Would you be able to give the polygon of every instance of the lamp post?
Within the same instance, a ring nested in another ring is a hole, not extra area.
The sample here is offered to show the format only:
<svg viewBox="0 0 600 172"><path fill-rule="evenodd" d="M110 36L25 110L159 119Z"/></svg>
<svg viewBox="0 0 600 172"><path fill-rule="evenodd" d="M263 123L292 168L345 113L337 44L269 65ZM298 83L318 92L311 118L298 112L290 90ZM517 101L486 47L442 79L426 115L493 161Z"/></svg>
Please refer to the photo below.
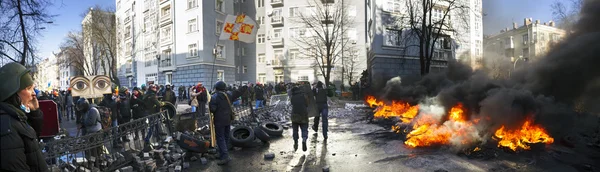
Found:
<svg viewBox="0 0 600 172"><path fill-rule="evenodd" d="M519 57L515 59L514 57L511 57L511 62L515 62L513 64L513 69L511 70L509 70L509 79L511 76L511 71L514 71L516 69L516 65L519 60L524 60L526 59L522 57L524 56L519 56Z"/></svg>
<svg viewBox="0 0 600 172"><path fill-rule="evenodd" d="M161 55L159 54L160 55L156 55L157 63L157 74L155 84L158 84L158 80L159 76L158 78L160 72L159 67L160 69L160 65Z"/></svg>

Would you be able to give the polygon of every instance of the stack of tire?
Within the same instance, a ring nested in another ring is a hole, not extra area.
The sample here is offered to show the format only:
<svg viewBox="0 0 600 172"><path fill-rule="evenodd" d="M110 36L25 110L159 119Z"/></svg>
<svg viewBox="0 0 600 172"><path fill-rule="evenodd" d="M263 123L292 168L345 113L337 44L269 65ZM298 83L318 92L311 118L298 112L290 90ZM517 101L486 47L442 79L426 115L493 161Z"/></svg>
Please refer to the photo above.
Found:
<svg viewBox="0 0 600 172"><path fill-rule="evenodd" d="M272 137L281 137L283 133L283 126L277 123L271 122L267 122L253 128L246 126L237 126L230 130L230 137L232 145L236 147L252 147L255 139L262 141L264 143L268 143Z"/></svg>

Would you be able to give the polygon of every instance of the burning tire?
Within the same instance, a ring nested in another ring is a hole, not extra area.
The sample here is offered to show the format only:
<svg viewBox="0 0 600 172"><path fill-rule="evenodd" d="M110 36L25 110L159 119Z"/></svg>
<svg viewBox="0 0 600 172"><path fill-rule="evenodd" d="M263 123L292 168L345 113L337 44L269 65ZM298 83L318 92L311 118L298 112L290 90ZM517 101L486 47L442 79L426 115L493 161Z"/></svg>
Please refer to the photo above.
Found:
<svg viewBox="0 0 600 172"><path fill-rule="evenodd" d="M283 134L283 126L277 123L272 122L268 122L261 125L261 129L265 132L270 136L282 136Z"/></svg>
<svg viewBox="0 0 600 172"><path fill-rule="evenodd" d="M270 140L270 135L268 134L263 130L259 127L255 127L254 130L254 132L255 136L263 142L269 142Z"/></svg>
<svg viewBox="0 0 600 172"><path fill-rule="evenodd" d="M251 143L254 141L255 137L254 131L249 127L245 126L235 126L230 132L230 137L232 145L238 147L250 147Z"/></svg>

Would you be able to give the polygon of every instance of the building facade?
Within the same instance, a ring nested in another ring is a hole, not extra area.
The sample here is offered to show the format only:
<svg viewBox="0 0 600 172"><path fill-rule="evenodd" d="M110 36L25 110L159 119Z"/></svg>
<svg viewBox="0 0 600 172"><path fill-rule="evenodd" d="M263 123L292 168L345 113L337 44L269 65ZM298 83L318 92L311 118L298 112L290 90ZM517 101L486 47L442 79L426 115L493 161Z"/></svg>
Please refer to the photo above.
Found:
<svg viewBox="0 0 600 172"><path fill-rule="evenodd" d="M542 23L538 20L533 21L532 18L525 18L521 26L514 22L512 27L501 30L500 33L489 36L484 39L485 53L486 57L498 56L508 58L513 62L521 60L522 61L537 60L537 58L545 55L551 45L559 41L565 36L566 32L563 30L556 27L554 22L552 21Z"/></svg>
<svg viewBox="0 0 600 172"><path fill-rule="evenodd" d="M85 70L90 74L86 75L109 75L108 73L110 69L110 55L108 43L112 44L116 42L108 39L114 38L113 30L109 30L106 28L114 28L114 18L115 14L96 9L90 8L81 23L82 25L82 29L84 49L84 57L86 60L87 65L84 65ZM103 39L107 42L99 41ZM102 22L102 24L97 24L98 22Z"/></svg>
<svg viewBox="0 0 600 172"><path fill-rule="evenodd" d="M415 80L420 78L420 69L418 45L418 41L410 27L407 21L408 10L406 2L395 0L365 0L366 12L366 23L364 26L367 32L368 56L369 75L372 83L377 83L384 84L388 79L396 76L400 76L409 80ZM453 59L470 62L473 67L482 57L482 32L481 0L460 0L457 6L464 6L465 9L455 9L447 13L450 20L446 21L454 31L450 32L442 32L437 41L434 48L430 71L433 72L439 71L447 66L448 60ZM437 7L430 11L432 15L433 20L441 20L445 9L447 9L447 4L436 4Z"/></svg>
<svg viewBox="0 0 600 172"><path fill-rule="evenodd" d="M61 84L59 80L60 80L59 75L59 69L57 65L57 62L56 57L52 56L40 61L40 62L36 64L36 67L37 71L34 76L36 88L43 91L50 91L54 89L60 89Z"/></svg>
<svg viewBox="0 0 600 172"><path fill-rule="evenodd" d="M125 62L122 66L121 72L126 79L129 86L140 86L147 83L181 85L189 86L201 82L210 88L215 81L222 80L228 83L235 81L235 49L233 41L218 41L218 36L223 25L223 20L227 14L234 14L234 6L233 1L217 0L183 0L179 1L171 0L116 0L116 6L117 24L119 55ZM217 54L212 54L215 48L219 50Z"/></svg>

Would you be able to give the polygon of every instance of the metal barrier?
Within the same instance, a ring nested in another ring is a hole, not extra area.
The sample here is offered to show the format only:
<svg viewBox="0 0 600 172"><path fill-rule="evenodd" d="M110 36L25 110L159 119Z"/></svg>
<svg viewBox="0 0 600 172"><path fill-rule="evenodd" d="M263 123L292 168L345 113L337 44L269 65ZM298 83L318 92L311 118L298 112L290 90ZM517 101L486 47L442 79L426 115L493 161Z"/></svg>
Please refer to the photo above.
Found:
<svg viewBox="0 0 600 172"><path fill-rule="evenodd" d="M129 164L133 160L131 153L144 148L144 138L149 131L149 128L156 128L148 142L153 145L161 144L168 134L172 133L172 123L165 111L142 118L138 119L107 129L77 137L59 139L51 141L45 144L43 151L45 155L51 171L113 171ZM131 140L122 144L113 144L113 142L123 137Z"/></svg>

